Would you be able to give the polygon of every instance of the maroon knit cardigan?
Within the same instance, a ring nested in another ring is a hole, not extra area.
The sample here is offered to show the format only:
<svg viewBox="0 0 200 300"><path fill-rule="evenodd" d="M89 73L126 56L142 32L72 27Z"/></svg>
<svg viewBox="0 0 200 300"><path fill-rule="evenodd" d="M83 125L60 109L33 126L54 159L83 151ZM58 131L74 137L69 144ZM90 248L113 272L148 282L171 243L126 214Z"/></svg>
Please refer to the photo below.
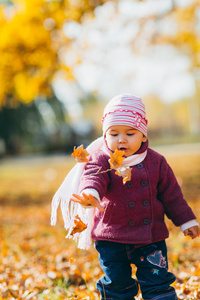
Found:
<svg viewBox="0 0 200 300"><path fill-rule="evenodd" d="M137 153L141 153L147 149L147 155L145 159L137 165L132 167L132 175L131 180L124 185L120 176L116 175L114 170L102 174L94 175L90 174L95 173L100 169L105 171L111 167L108 162L109 156L100 150L94 153L91 157L89 163L87 163L80 184L80 192L87 188L91 188L97 190L101 199L101 204L105 209L105 213L96 209L94 224L92 231L92 239L97 240L103 240L141 245L157 242L166 239L169 235L164 219L165 214L177 227L191 220L195 219L195 215L184 199L180 188L173 172L163 156L148 147L148 142L145 142Z"/></svg>

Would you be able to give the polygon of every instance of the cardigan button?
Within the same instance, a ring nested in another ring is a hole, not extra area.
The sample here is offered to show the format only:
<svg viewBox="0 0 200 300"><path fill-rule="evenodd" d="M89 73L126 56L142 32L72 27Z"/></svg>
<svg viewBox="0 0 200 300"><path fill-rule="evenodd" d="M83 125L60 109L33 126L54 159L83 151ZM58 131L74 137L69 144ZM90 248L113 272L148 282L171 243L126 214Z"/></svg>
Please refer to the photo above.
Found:
<svg viewBox="0 0 200 300"><path fill-rule="evenodd" d="M143 202L143 206L148 206L149 205L149 201L148 200L144 200Z"/></svg>
<svg viewBox="0 0 200 300"><path fill-rule="evenodd" d="M133 184L130 180L129 182L128 180L127 185L129 188L133 186Z"/></svg>
<svg viewBox="0 0 200 300"><path fill-rule="evenodd" d="M138 169L142 169L143 168L143 164L141 163L140 163L137 165Z"/></svg>
<svg viewBox="0 0 200 300"><path fill-rule="evenodd" d="M144 218L144 224L147 225L149 224L150 220L146 218L145 220Z"/></svg>
<svg viewBox="0 0 200 300"><path fill-rule="evenodd" d="M141 180L141 185L142 187L146 187L147 185L147 181L143 180L142 182Z"/></svg>
<svg viewBox="0 0 200 300"><path fill-rule="evenodd" d="M135 222L134 221L130 221L129 224L131 227L135 226Z"/></svg>
<svg viewBox="0 0 200 300"><path fill-rule="evenodd" d="M129 202L129 207L131 207L131 208L135 206L135 203L132 201Z"/></svg>

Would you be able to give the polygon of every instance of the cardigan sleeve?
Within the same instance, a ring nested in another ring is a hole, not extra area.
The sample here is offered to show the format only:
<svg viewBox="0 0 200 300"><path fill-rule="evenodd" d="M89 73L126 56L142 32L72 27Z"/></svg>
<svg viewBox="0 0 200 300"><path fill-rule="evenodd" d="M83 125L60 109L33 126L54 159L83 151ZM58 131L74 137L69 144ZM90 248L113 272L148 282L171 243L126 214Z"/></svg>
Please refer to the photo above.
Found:
<svg viewBox="0 0 200 300"><path fill-rule="evenodd" d="M173 223L177 226L180 226L192 220L197 219L192 211L192 210L187 203L184 198L181 189L171 168L168 164L165 158L163 157L160 167L160 171L158 187L157 189L158 191L158 196L157 194L158 199L162 202L164 207L165 213L169 219L171 219Z"/></svg>
<svg viewBox="0 0 200 300"><path fill-rule="evenodd" d="M99 195L99 196L101 200L106 193L107 189L107 188L110 182L110 180L109 171L110 167L107 156L101 151L98 151L100 152L94 154L90 157L90 161L86 164L83 174L80 181L79 189L79 193L86 189L93 189L97 191Z"/></svg>
<svg viewBox="0 0 200 300"><path fill-rule="evenodd" d="M188 229L194 226L199 226L199 224L196 220L192 220L188 222L181 225L180 227L183 233L186 229Z"/></svg>

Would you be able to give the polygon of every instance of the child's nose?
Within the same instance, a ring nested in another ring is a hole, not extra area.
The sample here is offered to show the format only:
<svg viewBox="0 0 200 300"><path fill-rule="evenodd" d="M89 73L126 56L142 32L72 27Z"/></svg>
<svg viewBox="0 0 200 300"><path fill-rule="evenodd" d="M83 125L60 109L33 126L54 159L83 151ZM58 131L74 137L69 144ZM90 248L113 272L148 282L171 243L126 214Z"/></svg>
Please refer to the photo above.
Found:
<svg viewBox="0 0 200 300"><path fill-rule="evenodd" d="M119 138L119 142L121 143L125 142L125 138L124 135L120 135Z"/></svg>

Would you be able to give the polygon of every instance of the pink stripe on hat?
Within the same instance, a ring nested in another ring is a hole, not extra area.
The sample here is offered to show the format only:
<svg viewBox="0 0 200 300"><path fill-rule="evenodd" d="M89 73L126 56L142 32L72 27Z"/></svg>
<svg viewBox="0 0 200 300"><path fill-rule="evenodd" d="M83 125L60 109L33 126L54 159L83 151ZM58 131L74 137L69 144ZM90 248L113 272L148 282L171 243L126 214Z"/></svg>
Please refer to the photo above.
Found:
<svg viewBox="0 0 200 300"><path fill-rule="evenodd" d="M140 131L146 136L147 136L147 122L145 108L144 104L142 102L141 98L134 96L130 94L122 94L112 98L106 106L104 110L103 119L102 117L103 130L103 134L104 136L106 132L111 126L116 125L124 125L132 127Z"/></svg>

